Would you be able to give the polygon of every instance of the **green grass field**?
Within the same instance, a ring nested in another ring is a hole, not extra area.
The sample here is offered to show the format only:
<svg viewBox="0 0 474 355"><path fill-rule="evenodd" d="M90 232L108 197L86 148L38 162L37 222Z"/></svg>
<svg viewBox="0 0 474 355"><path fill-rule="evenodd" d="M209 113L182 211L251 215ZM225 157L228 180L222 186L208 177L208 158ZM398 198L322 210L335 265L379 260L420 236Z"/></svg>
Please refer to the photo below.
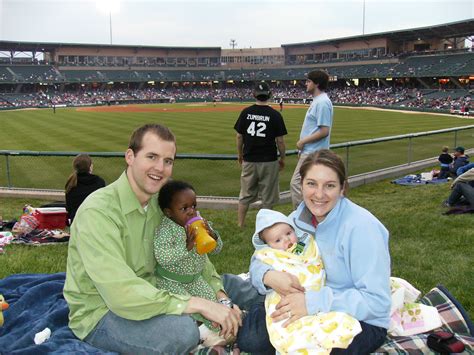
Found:
<svg viewBox="0 0 474 355"><path fill-rule="evenodd" d="M425 293L438 284L444 284L463 305L474 320L474 284L472 277L474 266L474 230L472 226L473 217L469 215L445 216L441 214L444 209L439 205L449 194L449 185L424 186L413 188L394 185L385 180L377 183L352 189L349 193L351 199L374 213L384 224L390 232L390 249L392 261L392 275L404 278ZM202 214L214 223L224 240L224 248L220 255L211 257L219 272L241 273L247 271L253 248L251 242L254 226L256 211L251 209L247 218L247 226L241 230L236 227L236 211L224 211L202 210ZM49 273L65 271L68 246L62 245L36 247L17 245L8 245L5 254L0 256L1 263L0 278L16 273ZM24 204L28 202L38 207L42 201L0 198L0 213L7 219L18 217ZM291 212L291 206L287 204L275 208L285 213Z"/></svg>
<svg viewBox="0 0 474 355"><path fill-rule="evenodd" d="M197 107L184 104L167 105L146 105L145 109L156 108L158 112L101 112L79 111L75 109L58 109L55 115L48 109L38 110L0 111L0 125L3 133L0 149L8 150L110 152L125 152L130 133L136 127L148 122L159 122L170 127L177 137L178 153L200 153L235 154L235 134L233 126L241 108L221 103L214 111L212 104ZM331 142L336 143L469 125L474 121L448 116L407 113L392 111L358 110L347 108L336 108ZM71 169L72 157L51 157L9 156L9 180L8 181L6 156L0 156L0 186L6 186L10 183L13 187L62 189ZM199 195L237 196L239 188L239 168L236 161L217 161L178 159L174 171L175 178L188 180L195 186ZM350 148L349 174L352 175L408 162L408 141L404 140ZM454 146L454 133L414 139L412 145L411 161L438 155L442 145ZM307 108L286 108L283 113L289 134L286 137L287 149L294 149ZM110 183L123 171L124 163L122 158L94 158L95 172ZM288 156L286 168L281 175L280 190L287 190L296 161L296 156ZM456 143L472 147L474 129L459 132ZM346 160L346 150L339 149L335 151ZM184 109L195 110L197 112L171 112ZM229 111L218 111L222 108L229 108ZM204 109L210 112L198 112Z"/></svg>
<svg viewBox="0 0 474 355"><path fill-rule="evenodd" d="M425 186L417 188L399 187L383 181L378 183L355 188L350 193L351 199L373 212L389 229L393 275L407 279L424 293L439 283L444 284L461 302L474 318L474 310L472 271L474 267L474 233L471 216L442 216L440 204L449 194L449 186ZM49 110L15 111L0 111L0 126L3 132L0 149L44 151L125 151L131 130L145 122L159 122L169 126L177 136L179 153L235 153L235 133L232 127L239 112L165 112L109 113L78 112L74 109L58 109L56 116ZM420 114L338 108L335 112L332 143L342 142L468 125L473 121L454 117ZM225 244L223 252L212 259L219 272L239 273L246 271L253 248L250 242L256 211L249 211L247 228L239 230L236 225L236 212L203 210L202 214L212 221L222 234ZM203 161L177 160L173 176L192 182L200 195L237 195L239 187L239 171L236 161ZM18 187L62 188L70 172L72 158L54 157L9 157L11 181ZM47 273L65 271L67 246L29 247L11 244L1 257L0 278L16 273ZM405 162L408 155L407 142L390 142L350 149L349 173L354 174ZM442 145L454 146L454 135L445 134L413 140L413 160L437 155ZM124 161L118 158L94 158L95 172L111 183L123 171ZM283 112L289 133L286 139L288 149L293 149L305 114L305 108L287 109ZM25 202L38 207L43 201L0 198L0 214L5 219L18 218ZM281 179L281 187L286 190L295 162L290 156ZM473 130L458 133L457 144L472 148ZM6 159L0 155L0 186L6 186ZM288 214L292 207L288 204L276 208ZM160 104L160 108L180 108L189 106ZM338 151L344 158L346 152Z"/></svg>

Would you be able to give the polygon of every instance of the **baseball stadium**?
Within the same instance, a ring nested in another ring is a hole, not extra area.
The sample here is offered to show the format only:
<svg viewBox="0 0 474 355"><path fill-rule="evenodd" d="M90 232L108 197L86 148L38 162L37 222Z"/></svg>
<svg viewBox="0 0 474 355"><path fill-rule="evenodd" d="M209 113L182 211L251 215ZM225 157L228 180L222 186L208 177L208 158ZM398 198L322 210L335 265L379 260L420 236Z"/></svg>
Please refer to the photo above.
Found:
<svg viewBox="0 0 474 355"><path fill-rule="evenodd" d="M450 196L452 180L442 183L430 183L434 171L439 169L438 156L445 145L450 153L462 148L468 157L474 153L474 49L474 19L430 26L299 43L289 43L269 48L175 47L139 45L57 43L0 40L0 226L7 232L7 222L20 220L25 206L63 208L65 199L65 183L71 172L73 159L79 154L88 154L93 160L94 174L103 178L107 186L118 179L127 167L124 157L131 131L147 123L158 123L169 128L175 135L177 149L172 179L187 181L194 187L200 212L219 232L225 246L220 253L209 257L218 273L247 273L254 248L251 241L261 200L251 204L244 228L237 227L241 168L239 164L234 126L241 111L255 102L254 86L264 81L270 88L270 105L281 114L287 128L285 165L279 176L280 201L272 208L287 215L293 210L290 198L290 182L299 158L297 146L302 125L313 98L306 88L308 73L317 69L329 75L327 94L335 108L329 148L342 158L349 180L349 198L379 219L390 234L391 274L408 281L425 296L420 300L427 306L436 306L441 316L443 330L455 335L467 353L474 353L474 279L473 206L447 210L442 204ZM55 326L50 314L28 334L35 334L47 327L52 329L52 338L34 348L24 337L8 345L14 335L12 324L20 326L21 310L8 282L15 275L63 275L67 265L68 243L22 242L17 233L17 241L0 244L0 306L2 292L11 308L5 311L5 326L0 328L0 353L69 353L73 352L106 353L93 348L74 348L80 341L70 332L65 342L54 342ZM389 336L376 353L404 354L437 354L426 345L430 331L419 335ZM407 178L410 183L405 185L392 182Z"/></svg>

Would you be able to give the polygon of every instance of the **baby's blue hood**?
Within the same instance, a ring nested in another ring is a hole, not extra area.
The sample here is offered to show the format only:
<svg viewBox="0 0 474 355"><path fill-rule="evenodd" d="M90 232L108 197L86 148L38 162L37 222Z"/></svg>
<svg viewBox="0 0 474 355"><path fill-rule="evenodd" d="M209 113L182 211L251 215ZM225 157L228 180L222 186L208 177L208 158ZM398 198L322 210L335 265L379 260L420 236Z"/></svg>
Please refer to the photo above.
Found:
<svg viewBox="0 0 474 355"><path fill-rule="evenodd" d="M282 213L277 211L266 209L261 209L257 214L256 219L256 223L254 235L252 237L252 242L254 246L257 250L268 246L260 239L259 234L261 231L278 223L283 223L288 224L294 228L295 227L290 218L289 218ZM300 239L300 236L297 237Z"/></svg>

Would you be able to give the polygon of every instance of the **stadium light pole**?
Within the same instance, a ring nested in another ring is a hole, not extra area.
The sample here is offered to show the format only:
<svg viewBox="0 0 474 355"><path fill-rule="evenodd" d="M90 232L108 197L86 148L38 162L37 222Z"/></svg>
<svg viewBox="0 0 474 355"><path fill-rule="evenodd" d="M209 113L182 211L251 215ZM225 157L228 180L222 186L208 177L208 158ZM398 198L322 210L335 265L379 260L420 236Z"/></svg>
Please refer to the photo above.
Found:
<svg viewBox="0 0 474 355"><path fill-rule="evenodd" d="M112 13L116 13L119 11L120 7L120 0L95 0L97 8L106 15L108 14L109 16L109 31L110 43L112 46L113 42L113 36L112 17Z"/></svg>
<svg viewBox="0 0 474 355"><path fill-rule="evenodd" d="M366 0L363 0L363 21L361 22L363 22L362 26L363 24L362 31L362 35L366 34L365 33L365 10Z"/></svg>
<svg viewBox="0 0 474 355"><path fill-rule="evenodd" d="M110 37L110 44L112 45L112 19L112 15L111 17L112 12L110 8L109 10L109 21Z"/></svg>

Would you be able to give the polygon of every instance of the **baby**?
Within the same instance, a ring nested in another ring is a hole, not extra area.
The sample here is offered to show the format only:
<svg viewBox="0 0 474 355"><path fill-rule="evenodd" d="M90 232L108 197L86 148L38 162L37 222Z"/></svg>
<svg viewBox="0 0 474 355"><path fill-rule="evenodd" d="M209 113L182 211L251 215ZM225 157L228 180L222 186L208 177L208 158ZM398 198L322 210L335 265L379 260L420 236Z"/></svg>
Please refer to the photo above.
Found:
<svg viewBox="0 0 474 355"><path fill-rule="evenodd" d="M158 200L164 216L156 231L154 242L154 252L157 263L156 268L157 283L156 287L176 294L189 295L223 303L229 300L223 291L220 277L206 254L201 255L197 252L195 242L195 233L185 227L187 222L198 215L195 190L190 184L180 181L170 181L164 185L160 191ZM211 322L199 314L193 314L193 318L202 323L200 328L201 340L210 339L203 343L207 346L222 345L228 343L225 339L218 336L219 329ZM222 247L222 241L218 233L210 227L209 223L205 222L207 231L217 242L217 247L210 253L214 254L219 253ZM209 334L214 333L214 337Z"/></svg>
<svg viewBox="0 0 474 355"><path fill-rule="evenodd" d="M325 283L325 273L317 245L313 237L306 233L299 236L295 231L289 218L279 212L261 208L257 215L256 222L256 229L252 239L255 250L254 258L272 266L274 270L288 272L297 277L301 285L307 290L319 290ZM361 332L361 327L358 321L345 313L337 312L320 313L303 317L289 324L286 328L281 327L285 321L274 322L270 316L281 299L277 292L273 291L267 294L265 301L267 327L271 342L279 353L294 353L298 351L309 351L321 354L329 354L333 348L347 348L355 336Z"/></svg>
<svg viewBox="0 0 474 355"><path fill-rule="evenodd" d="M453 161L453 157L449 154L449 147L445 146L442 148L442 152L438 158L438 160L440 163L440 172L438 175L438 179L441 179L446 178L449 176L450 166Z"/></svg>

